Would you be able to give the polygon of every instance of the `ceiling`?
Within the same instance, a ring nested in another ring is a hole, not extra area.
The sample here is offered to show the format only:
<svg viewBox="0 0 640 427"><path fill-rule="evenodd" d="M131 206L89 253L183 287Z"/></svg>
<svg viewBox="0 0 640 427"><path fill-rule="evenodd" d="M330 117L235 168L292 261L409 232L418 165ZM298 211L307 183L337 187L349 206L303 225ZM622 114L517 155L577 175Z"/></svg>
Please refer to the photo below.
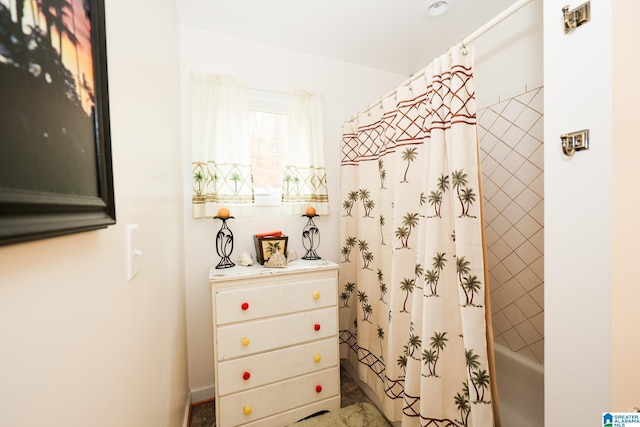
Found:
<svg viewBox="0 0 640 427"><path fill-rule="evenodd" d="M178 0L180 23L258 41L410 76L417 72L439 55L490 20L517 0L449 0L449 9L437 19L423 17L421 10L425 0Z"/></svg>

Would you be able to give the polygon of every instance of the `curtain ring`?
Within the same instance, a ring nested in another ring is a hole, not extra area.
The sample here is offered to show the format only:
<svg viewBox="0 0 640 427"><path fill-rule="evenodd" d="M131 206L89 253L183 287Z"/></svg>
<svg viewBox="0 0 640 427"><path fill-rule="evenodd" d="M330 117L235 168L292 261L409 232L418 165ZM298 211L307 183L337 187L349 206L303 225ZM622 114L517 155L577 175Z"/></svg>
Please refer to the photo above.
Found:
<svg viewBox="0 0 640 427"><path fill-rule="evenodd" d="M464 39L462 39L461 42L461 53L464 57L465 56L469 53L468 52L467 48L464 43Z"/></svg>

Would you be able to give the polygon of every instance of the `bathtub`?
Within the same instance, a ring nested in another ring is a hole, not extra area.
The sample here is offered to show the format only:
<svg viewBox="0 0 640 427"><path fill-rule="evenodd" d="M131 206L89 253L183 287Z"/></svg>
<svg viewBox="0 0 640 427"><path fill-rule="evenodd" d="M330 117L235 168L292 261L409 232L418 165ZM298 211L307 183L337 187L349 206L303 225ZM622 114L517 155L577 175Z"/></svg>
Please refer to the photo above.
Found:
<svg viewBox="0 0 640 427"><path fill-rule="evenodd" d="M499 410L502 423L502 427L544 427L544 370L543 366L531 361L501 345L496 343L494 349L499 402Z"/></svg>

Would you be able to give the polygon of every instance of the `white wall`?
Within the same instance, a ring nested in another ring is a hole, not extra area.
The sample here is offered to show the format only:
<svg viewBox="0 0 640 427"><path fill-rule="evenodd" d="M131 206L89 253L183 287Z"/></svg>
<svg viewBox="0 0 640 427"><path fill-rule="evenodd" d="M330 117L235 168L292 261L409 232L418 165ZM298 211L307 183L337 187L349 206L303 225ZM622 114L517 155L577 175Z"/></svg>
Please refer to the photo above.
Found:
<svg viewBox="0 0 640 427"><path fill-rule="evenodd" d="M542 0L532 0L531 2L473 42L475 49L475 67L476 97L479 109L489 106L507 98L520 94L527 90L542 86L543 82L542 16Z"/></svg>
<svg viewBox="0 0 640 427"><path fill-rule="evenodd" d="M640 155L637 133L637 101L640 97L640 86L637 79L637 71L640 65L637 55L628 55L635 50L640 34L634 22L640 11L640 2L630 0L613 2L612 55L613 120L612 125L612 217L616 219L612 223L612 275L611 304L612 308L611 375L611 411L629 411L640 406L640 394L637 387L640 382L640 371L637 367L637 362L640 358L640 342L637 338L637 326L640 322L640 313L638 309L636 296L638 291L637 270L637 243L640 239L640 229L637 225L638 200L629 189L638 178L638 159Z"/></svg>
<svg viewBox="0 0 640 427"><path fill-rule="evenodd" d="M592 20L569 35L563 33L561 8L566 4L565 0L544 0L545 149L545 427L570 425L589 426L601 425L602 412L610 410L611 280L612 177L611 30L611 3L607 1L591 1ZM560 134L581 129L590 129L591 148L587 151L577 153L571 158L564 156L560 146ZM582 1L570 2L571 9L578 6Z"/></svg>
<svg viewBox="0 0 640 427"><path fill-rule="evenodd" d="M70 426L89 425L97 427L181 426L188 394L187 379L183 259L181 166L177 11L173 0L106 1L107 44L111 102L111 120L117 225L101 230L0 248L0 426ZM141 273L129 282L125 276L125 224L139 223L139 247L143 252Z"/></svg>
<svg viewBox="0 0 640 427"><path fill-rule="evenodd" d="M220 262L215 250L215 235L220 226L220 221L191 219L190 202L191 192L190 109L190 88L189 71L194 70L235 75L248 81L255 88L284 92L296 88L319 90L324 93L325 150L331 214L315 220L320 230L321 242L318 254L324 258L339 261L339 223L340 215L339 184L339 166L341 158L341 134L343 122L409 77L263 44L190 27L181 26L181 54L184 162L183 186L185 190L184 207L185 224L184 231L185 241L188 331L189 379L194 401L212 397L213 374L212 315L208 277L209 267ZM301 257L304 253L301 241L301 232L306 222L303 218L280 215L279 208L264 207L256 209L255 217L233 219L228 224L234 235L235 248L231 257L234 262L243 250L254 252L252 235L258 232L282 230L289 236L289 244Z"/></svg>

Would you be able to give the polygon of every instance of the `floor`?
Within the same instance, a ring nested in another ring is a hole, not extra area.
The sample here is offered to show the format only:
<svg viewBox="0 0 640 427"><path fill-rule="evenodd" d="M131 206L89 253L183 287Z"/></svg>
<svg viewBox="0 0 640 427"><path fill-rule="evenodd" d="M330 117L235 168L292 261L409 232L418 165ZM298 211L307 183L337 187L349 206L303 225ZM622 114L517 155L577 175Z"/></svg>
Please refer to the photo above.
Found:
<svg viewBox="0 0 640 427"><path fill-rule="evenodd" d="M352 378L345 369L341 367L341 407L345 407L358 402L371 402L362 390ZM189 424L189 427L215 427L215 410L214 401L207 401L198 404L192 405Z"/></svg>

